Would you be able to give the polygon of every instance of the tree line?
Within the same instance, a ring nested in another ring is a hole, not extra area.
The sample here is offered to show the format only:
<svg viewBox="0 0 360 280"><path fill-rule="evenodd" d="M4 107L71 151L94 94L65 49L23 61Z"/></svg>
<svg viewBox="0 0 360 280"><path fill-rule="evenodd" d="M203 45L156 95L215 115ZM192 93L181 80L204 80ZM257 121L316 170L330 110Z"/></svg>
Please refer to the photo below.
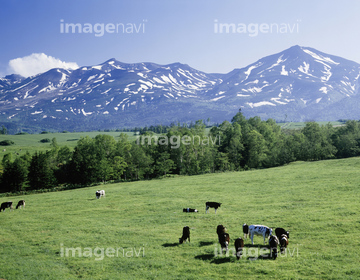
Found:
<svg viewBox="0 0 360 280"><path fill-rule="evenodd" d="M25 190L49 189L61 185L69 185L86 186L96 183L112 181L127 181L149 179L165 176L169 174L190 175L229 171L239 171L253 169L274 167L284 165L294 161L312 161L328 159L360 156L360 123L356 121L347 121L344 126L334 127L330 124L322 126L315 122L308 122L302 130L283 130L271 119L265 121L257 117L246 119L240 111L233 118L231 122L225 121L218 126L214 126L208 131L203 121L199 120L191 126L174 125L166 128L166 133L160 134L154 134L150 129L142 130L142 134L137 136L137 140L129 140L126 134L121 133L118 141L110 135L98 135L94 138L82 137L73 150L66 146L59 146L55 138L51 139L50 148L47 152L37 152L32 155L27 153L12 160L12 153L5 154L2 161L3 172L0 176L0 192L15 192Z"/></svg>

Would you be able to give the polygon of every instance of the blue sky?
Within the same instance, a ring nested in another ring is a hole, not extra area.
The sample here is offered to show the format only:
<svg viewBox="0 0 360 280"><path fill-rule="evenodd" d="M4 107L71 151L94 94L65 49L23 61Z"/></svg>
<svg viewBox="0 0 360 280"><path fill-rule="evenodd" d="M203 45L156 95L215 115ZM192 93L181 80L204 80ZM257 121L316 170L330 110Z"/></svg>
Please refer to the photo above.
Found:
<svg viewBox="0 0 360 280"><path fill-rule="evenodd" d="M0 77L13 73L25 68L29 71L35 71L37 63L51 66L50 58L64 63L73 62L79 66L96 65L113 58L126 63L145 62L154 62L160 64L179 62L187 64L196 69L209 73L226 73L236 68L244 67L267 55L279 52L294 45L308 46L330 54L337 55L360 63L359 37L360 33L360 1L343 0L339 1L320 0L290 1L265 0L253 1L226 0L222 1L202 0L140 0L118 1L104 0L100 1L88 0L45 0L41 1L17 0L0 0ZM82 28L87 26L87 33L69 32L60 33L65 24L81 24ZM236 29L236 33L215 32L216 24L232 24L246 29ZM114 32L113 27L119 24L138 28L139 32ZM103 36L96 36L95 29L100 30L102 26L108 27L109 32L104 31ZM267 29L271 24L284 28L280 31ZM24 58L30 56L26 65ZM38 54L36 60L32 54ZM90 26L93 32L89 34ZM258 33L254 34L257 27Z"/></svg>

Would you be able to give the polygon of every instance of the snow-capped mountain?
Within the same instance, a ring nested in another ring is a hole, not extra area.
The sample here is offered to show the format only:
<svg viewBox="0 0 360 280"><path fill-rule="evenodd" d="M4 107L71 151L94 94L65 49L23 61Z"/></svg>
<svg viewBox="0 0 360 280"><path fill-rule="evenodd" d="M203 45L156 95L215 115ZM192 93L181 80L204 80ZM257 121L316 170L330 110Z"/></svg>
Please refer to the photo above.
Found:
<svg viewBox="0 0 360 280"><path fill-rule="evenodd" d="M39 75L11 83L9 78L0 80L0 119L10 121L21 121L25 130L26 124L41 123L47 128L60 129L98 129L151 124L158 123L166 123L176 120L188 121L176 116L181 114L181 104L175 105L176 101L183 100L201 99L203 93L221 82L219 75L206 74L183 64L177 63L166 65L160 65L153 63L145 63L127 64L111 59L102 64L88 67L82 67L76 70L52 69ZM171 117L166 116L171 113Z"/></svg>
<svg viewBox="0 0 360 280"><path fill-rule="evenodd" d="M356 112L344 112L345 108L335 106L329 113L328 106L339 102L346 103L359 94L359 87L360 65L356 63L339 57L326 54L310 48L294 46L282 52L265 57L242 69L236 69L229 73L222 83L216 86L209 93L213 98L224 104L241 106L245 112L251 112L250 115L256 115L274 118L280 120L288 117L291 121L318 120L335 120L341 118L360 118L360 114Z"/></svg>
<svg viewBox="0 0 360 280"><path fill-rule="evenodd" d="M226 74L208 74L179 63L160 65L153 63L142 63L128 64L111 59L99 65L79 68L75 70L53 69L46 72L26 79L17 75L10 75L0 79L0 122L18 130L87 130L142 126L175 122L186 122L210 118L214 123L228 120L241 108L244 115L294 121L315 120L360 119L360 112L357 105L360 101L359 88L360 64L335 56L329 55L307 47L294 46L282 52L265 57L246 67L234 70Z"/></svg>

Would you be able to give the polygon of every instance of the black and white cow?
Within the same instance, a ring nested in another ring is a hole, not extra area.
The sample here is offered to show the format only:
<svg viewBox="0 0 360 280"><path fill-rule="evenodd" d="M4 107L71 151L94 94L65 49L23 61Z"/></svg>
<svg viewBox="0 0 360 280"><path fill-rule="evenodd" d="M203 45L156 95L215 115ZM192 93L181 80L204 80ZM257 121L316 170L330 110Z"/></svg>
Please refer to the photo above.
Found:
<svg viewBox="0 0 360 280"><path fill-rule="evenodd" d="M244 239L246 239L248 237L249 233L249 227L245 222L242 227L243 227Z"/></svg>
<svg viewBox="0 0 360 280"><path fill-rule="evenodd" d="M270 258L271 256L274 260L276 259L278 254L277 247L279 243L279 242L278 238L274 235L272 235L269 240L270 252Z"/></svg>
<svg viewBox="0 0 360 280"><path fill-rule="evenodd" d="M197 209L189 208L183 208L183 212L198 212L198 210Z"/></svg>
<svg viewBox="0 0 360 280"><path fill-rule="evenodd" d="M289 242L288 240L288 236L285 234L284 234L280 236L279 240L280 246L280 250L282 254L286 252L285 251L287 247Z"/></svg>
<svg viewBox="0 0 360 280"><path fill-rule="evenodd" d="M215 208L215 212L216 214L216 210L220 207L222 203L214 202L206 202L206 214L209 208Z"/></svg>
<svg viewBox="0 0 360 280"><path fill-rule="evenodd" d="M188 238L190 244L190 228L188 226L184 226L186 227L183 227L183 233L181 238L179 238L179 243L182 244L185 240L185 243Z"/></svg>
<svg viewBox="0 0 360 280"><path fill-rule="evenodd" d="M230 240L229 234L226 232L226 228L222 225L218 225L217 228L217 233L219 242L221 246L223 252L225 249L226 253L228 251L228 247Z"/></svg>
<svg viewBox="0 0 360 280"><path fill-rule="evenodd" d="M280 237L284 234L288 237L286 238L289 238L289 231L284 230L286 229L280 228L276 228L275 230L275 234L278 238L280 241Z"/></svg>
<svg viewBox="0 0 360 280"><path fill-rule="evenodd" d="M105 196L105 191L103 190L99 190L97 191L96 192L96 198L99 199L102 197L100 196Z"/></svg>
<svg viewBox="0 0 360 280"><path fill-rule="evenodd" d="M243 256L242 255L244 244L244 240L240 237L236 239L234 243L236 254L237 259L239 259Z"/></svg>
<svg viewBox="0 0 360 280"><path fill-rule="evenodd" d="M265 238L271 236L272 234L272 229L266 226L262 225L250 225L249 228L249 232L252 244L254 244L253 241L254 234L255 235L262 235L264 239L264 245L266 244L265 242Z"/></svg>
<svg viewBox="0 0 360 280"><path fill-rule="evenodd" d="M17 209L20 207L21 210L21 207L25 208L25 200L20 200L17 205L16 208Z"/></svg>
<svg viewBox="0 0 360 280"><path fill-rule="evenodd" d="M0 209L0 213L3 209L4 212L6 208L9 208L11 212L12 208L13 210L12 204L13 204L10 200L9 202L5 202L1 204Z"/></svg>

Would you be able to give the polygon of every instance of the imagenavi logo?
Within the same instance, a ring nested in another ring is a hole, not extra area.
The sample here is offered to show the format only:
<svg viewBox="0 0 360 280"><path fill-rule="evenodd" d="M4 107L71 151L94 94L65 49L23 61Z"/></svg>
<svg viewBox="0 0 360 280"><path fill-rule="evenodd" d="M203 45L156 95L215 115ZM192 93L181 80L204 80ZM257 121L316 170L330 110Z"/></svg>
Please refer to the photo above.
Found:
<svg viewBox="0 0 360 280"><path fill-rule="evenodd" d="M145 26L148 21L144 19L142 22L136 23L69 23L64 21L66 20L62 19L60 21L60 33L65 34L93 34L97 37L101 37L107 34L141 34L145 33Z"/></svg>
<svg viewBox="0 0 360 280"><path fill-rule="evenodd" d="M300 29L300 19L295 23L231 23L219 22L216 18L214 21L214 34L243 34L247 35L251 37L255 37L261 34L292 34L299 33Z"/></svg>

